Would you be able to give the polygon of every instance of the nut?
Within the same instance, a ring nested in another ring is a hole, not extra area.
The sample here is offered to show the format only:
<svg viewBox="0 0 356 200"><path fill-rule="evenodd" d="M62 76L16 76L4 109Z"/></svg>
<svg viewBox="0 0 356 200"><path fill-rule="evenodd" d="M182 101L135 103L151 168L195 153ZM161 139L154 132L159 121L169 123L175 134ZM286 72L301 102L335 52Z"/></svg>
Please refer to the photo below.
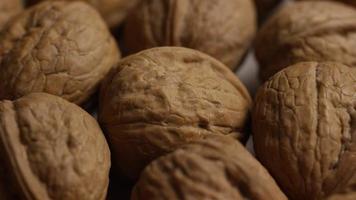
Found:
<svg viewBox="0 0 356 200"><path fill-rule="evenodd" d="M356 198L356 192L352 192L354 193L345 193L333 195L329 198L326 199L328 200L355 200Z"/></svg>
<svg viewBox="0 0 356 200"><path fill-rule="evenodd" d="M294 65L283 70L275 75L260 88L256 97L256 103L253 113L253 129L254 145L257 156L262 163L269 171L290 199L321 199L356 184L356 165L350 163L356 163L356 70L341 64L329 62L302 62Z"/></svg>
<svg viewBox="0 0 356 200"><path fill-rule="evenodd" d="M0 35L0 99L15 99L33 92L44 92L60 96L74 103L81 104L87 100L96 90L99 83L109 71L117 62L119 58L119 53L115 41L97 12L85 3L79 2L68 3L60 2L45 2L30 8L12 20Z"/></svg>
<svg viewBox="0 0 356 200"><path fill-rule="evenodd" d="M79 107L66 101L59 97L42 93L34 93L14 101L0 101L0 155L1 159L0 172L0 196L1 200L14 199L49 200L76 200L80 199L95 200L104 200L106 195L109 180L110 154L106 141L95 119Z"/></svg>
<svg viewBox="0 0 356 200"><path fill-rule="evenodd" d="M356 1L352 0L331 0L329 1L334 1L344 3L350 5L354 7L356 7ZM321 1L319 0L307 0L310 1ZM301 0L296 0L299 1L303 1Z"/></svg>
<svg viewBox="0 0 356 200"><path fill-rule="evenodd" d="M351 67L355 67L356 59L355 55L356 51L355 47L356 45L356 9L336 2L320 1L304 1L290 4L281 8L263 27L257 37L256 42L256 56L260 64L260 76L262 80L266 80L271 76L287 66L303 61L332 61L339 62Z"/></svg>
<svg viewBox="0 0 356 200"><path fill-rule="evenodd" d="M20 0L1 0L0 5L0 30L1 30L4 24L12 17L18 13L23 9L22 1Z"/></svg>
<svg viewBox="0 0 356 200"><path fill-rule="evenodd" d="M251 99L245 87L231 71L221 63L209 56L194 50L178 47L162 47L147 50L123 59L118 66L103 84L101 92L99 118L108 135L112 147L114 159L121 172L132 179L136 179L143 168L152 160L166 153L173 151L179 146L194 139L200 138L208 134L216 134L233 135L243 140L243 135L239 133L244 127L251 105Z"/></svg>
<svg viewBox="0 0 356 200"><path fill-rule="evenodd" d="M135 8L136 6L141 0L81 0L90 4L98 10L101 14L107 23L110 27L115 27L121 24L121 23L131 10ZM50 1L48 0L30 0L30 2L35 3L37 3L43 1ZM77 0L64 0L67 1L71 2L75 1L79 1ZM50 0L53 1L58 1L56 0Z"/></svg>
<svg viewBox="0 0 356 200"><path fill-rule="evenodd" d="M159 46L182 46L202 51L212 56L221 61L232 69L235 69L245 54L255 33L256 23L254 6L252 0L168 0L148 0L142 2L141 6L134 11L133 15L128 18L125 29L124 38L124 43L128 53L134 53L144 49Z"/></svg>
<svg viewBox="0 0 356 200"><path fill-rule="evenodd" d="M246 199L253 200L264 200L269 199L278 200L287 199L280 190L275 182L262 165L238 142L226 136L217 136L215 137L208 137L204 140L196 141L181 148L172 153L162 157L154 161L146 167L132 193L132 200L149 200L166 199L175 200L198 199L228 199L242 200Z"/></svg>

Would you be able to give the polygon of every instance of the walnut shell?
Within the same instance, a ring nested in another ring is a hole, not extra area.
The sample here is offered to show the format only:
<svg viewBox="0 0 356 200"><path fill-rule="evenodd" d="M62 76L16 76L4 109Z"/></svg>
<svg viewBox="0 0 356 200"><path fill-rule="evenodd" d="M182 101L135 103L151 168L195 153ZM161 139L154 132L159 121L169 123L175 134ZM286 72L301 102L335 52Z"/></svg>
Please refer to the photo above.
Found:
<svg viewBox="0 0 356 200"><path fill-rule="evenodd" d="M254 145L257 156L262 163L270 172L290 199L306 199L310 200L321 199L356 184L356 136L356 70L344 65L330 62L302 62L289 67L276 74L261 87L257 93L255 107L253 113L253 129Z"/></svg>
<svg viewBox="0 0 356 200"><path fill-rule="evenodd" d="M341 3L324 1L305 1L303 2L291 3L283 7L270 18L262 28L256 39L255 51L257 59L260 65L260 76L262 80L266 80L271 76L287 66L303 61L332 61L339 62L351 67L355 67L356 59L356 49L354 48L356 45L356 10L353 8Z"/></svg>
<svg viewBox="0 0 356 200"><path fill-rule="evenodd" d="M129 13L131 11L132 11L141 0L80 0L86 2L90 4L97 9L110 27L115 27L121 24L124 19ZM37 3L43 1L51 1L49 0L30 0L31 3ZM77 0L63 0L68 2L79 1ZM50 0L53 1L59 1L57 0Z"/></svg>
<svg viewBox="0 0 356 200"><path fill-rule="evenodd" d="M11 21L0 35L0 99L15 99L33 92L44 92L60 96L68 100L77 104L81 104L87 100L96 90L100 82L109 71L117 62L119 58L119 53L115 41L97 12L87 4L80 2L67 3L58 1L59 2L45 2L32 7L16 17Z"/></svg>
<svg viewBox="0 0 356 200"><path fill-rule="evenodd" d="M243 130L251 105L251 99L245 87L229 69L218 61L207 55L194 50L178 47L162 47L150 49L128 57L122 60L104 83L101 92L99 119L106 130L112 147L114 158L118 165L121 172L131 178L136 179L143 168L152 160L159 156L172 151L182 144L209 134L230 134L242 139L243 135L238 132Z"/></svg>
<svg viewBox="0 0 356 200"><path fill-rule="evenodd" d="M355 200L356 198L356 192L352 192L354 193L345 193L333 195L330 197L326 199L328 200Z"/></svg>
<svg viewBox="0 0 356 200"><path fill-rule="evenodd" d="M350 5L354 7L356 7L356 1L354 0L331 0L329 1L334 1L344 3ZM320 0L306 0L309 1L322 1ZM307 1L305 0L296 0L299 1Z"/></svg>
<svg viewBox="0 0 356 200"><path fill-rule="evenodd" d="M254 7L252 0L169 0L146 0L138 7L128 19L125 27L124 40L125 47L128 53L135 53L141 50L159 46L182 46L198 50L208 54L221 61L232 69L235 69L245 54L254 36L256 28L256 19Z"/></svg>
<svg viewBox="0 0 356 200"><path fill-rule="evenodd" d="M105 200L109 179L110 153L103 134L95 119L79 107L59 97L42 93L34 93L14 101L0 101L0 156L1 160L0 171L0 199L5 200L19 199L24 200L76 200L80 199L91 200Z"/></svg>
<svg viewBox="0 0 356 200"><path fill-rule="evenodd" d="M266 170L240 143L229 137L216 135L216 137L208 137L203 140L196 141L154 161L146 167L141 176L132 193L132 200L156 200L160 199L175 200L216 199L227 200L264 200L268 199L279 200L287 200L286 196L282 193L273 179Z"/></svg>
<svg viewBox="0 0 356 200"><path fill-rule="evenodd" d="M1 30L4 24L12 17L18 13L23 9L22 1L20 0L1 0L0 3L0 30Z"/></svg>

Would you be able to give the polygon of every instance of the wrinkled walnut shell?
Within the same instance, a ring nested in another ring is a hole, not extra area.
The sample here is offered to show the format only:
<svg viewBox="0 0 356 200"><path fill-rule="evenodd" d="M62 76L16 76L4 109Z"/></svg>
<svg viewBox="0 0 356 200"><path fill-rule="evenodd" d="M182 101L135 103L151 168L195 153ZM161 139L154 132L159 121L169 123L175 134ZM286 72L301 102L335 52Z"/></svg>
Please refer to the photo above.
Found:
<svg viewBox="0 0 356 200"><path fill-rule="evenodd" d="M302 62L287 68L275 75L261 87L257 93L255 107L253 113L253 129L254 145L257 156L262 163L269 171L290 199L321 199L356 184L356 70L344 65L330 62Z"/></svg>
<svg viewBox="0 0 356 200"><path fill-rule="evenodd" d="M58 1L59 2L44 2L35 6L30 8L12 20L0 35L0 99L15 99L33 92L44 92L60 96L68 100L77 104L82 104L95 92L100 82L119 59L119 52L114 39L111 35L106 25L97 12L87 4L80 2L67 3Z"/></svg>
<svg viewBox="0 0 356 200"><path fill-rule="evenodd" d="M0 3L0 30L1 30L4 24L12 17L18 13L23 9L22 1L20 0L1 0Z"/></svg>
<svg viewBox="0 0 356 200"><path fill-rule="evenodd" d="M265 81L271 76L287 66L303 61L332 61L339 62L351 67L355 67L356 59L356 9L338 2L318 1L304 1L289 4L283 7L270 18L262 28L257 37L255 47L256 57L260 65L260 78Z"/></svg>
<svg viewBox="0 0 356 200"><path fill-rule="evenodd" d="M24 200L75 200L82 199L91 200L105 200L109 180L110 154L107 144L98 124L95 119L79 107L59 97L42 93L34 93L14 101L0 101L0 156L1 160L0 171L0 199L5 200L19 199Z"/></svg>
<svg viewBox="0 0 356 200"><path fill-rule="evenodd" d="M203 140L193 142L173 152L154 161L146 167L134 189L132 195L132 200L157 200L159 199L174 200L213 199L230 200L264 200L268 199L279 200L287 200L286 196L282 193L273 179L266 170L240 143L229 137L216 135L215 137L208 137Z"/></svg>
<svg viewBox="0 0 356 200"><path fill-rule="evenodd" d="M146 50L126 58L120 62L117 68L112 72L104 83L101 92L99 119L108 134L116 163L124 174L133 179L137 178L141 170L152 160L159 156L172 151L182 144L209 134L231 134L243 140L244 135L239 133L243 130L251 105L251 99L245 87L229 69L218 61L207 55L194 50L178 47L163 47Z"/></svg>
<svg viewBox="0 0 356 200"><path fill-rule="evenodd" d="M97 9L110 27L115 27L121 24L124 19L129 13L131 11L132 11L141 0L81 0L90 4ZM30 0L30 2L35 3L37 3L43 1L50 1L48 0ZM79 1L77 0L63 0L68 2ZM50 0L53 1L59 1L57 0Z"/></svg>
<svg viewBox="0 0 356 200"><path fill-rule="evenodd" d="M124 42L126 50L131 54L146 49L159 46L182 46L198 50L208 54L221 61L232 69L236 69L246 52L254 36L256 27L256 16L254 6L252 0L177 0L173 1L161 0L148 0L142 2L132 15L128 18L125 29Z"/></svg>

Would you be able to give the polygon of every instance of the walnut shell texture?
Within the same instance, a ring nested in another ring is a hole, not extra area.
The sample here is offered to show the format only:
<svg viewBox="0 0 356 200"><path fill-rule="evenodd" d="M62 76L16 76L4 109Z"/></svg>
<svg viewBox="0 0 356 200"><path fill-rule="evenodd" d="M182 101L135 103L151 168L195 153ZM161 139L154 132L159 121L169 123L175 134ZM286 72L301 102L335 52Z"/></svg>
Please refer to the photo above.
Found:
<svg viewBox="0 0 356 200"><path fill-rule="evenodd" d="M33 92L44 92L60 96L68 100L77 104L83 104L96 90L100 82L104 77L117 62L120 55L114 39L111 35L106 25L101 18L97 11L85 3L81 2L65 3L67 2L44 2L35 6L30 8L12 20L0 35L0 99L15 99Z"/></svg>
<svg viewBox="0 0 356 200"><path fill-rule="evenodd" d="M351 67L355 67L356 59L356 9L338 2L326 1L304 1L289 4L283 7L272 16L265 24L257 36L255 47L256 57L260 65L260 76L263 81L267 80L268 78L282 69L298 62L307 61L332 61L339 62Z"/></svg>
<svg viewBox="0 0 356 200"><path fill-rule="evenodd" d="M328 200L355 200L356 198L356 192L351 192L349 193L345 193L333 195L330 197L326 199Z"/></svg>
<svg viewBox="0 0 356 200"><path fill-rule="evenodd" d="M0 30L1 30L4 24L12 17L18 13L22 11L23 7L22 2L21 0L1 0L0 3Z"/></svg>
<svg viewBox="0 0 356 200"><path fill-rule="evenodd" d="M125 18L129 13L129 12L133 10L141 0L81 0L90 4L98 10L109 26L113 28L116 27L122 23ZM48 0L30 0L30 2L35 3L37 3L43 1L50 1ZM68 2L79 1L77 0L63 0ZM53 1L59 1L57 0L50 0Z"/></svg>
<svg viewBox="0 0 356 200"><path fill-rule="evenodd" d="M208 137L203 140L196 141L181 148L170 154L164 156L154 161L146 167L141 176L132 193L132 200L191 200L200 199L223 200L264 200L268 199L279 200L285 200L287 199L267 171L239 142L227 136Z"/></svg>
<svg viewBox="0 0 356 200"><path fill-rule="evenodd" d="M43 93L34 93L12 101L0 101L0 149L1 161L0 172L7 172L0 175L0 196L2 200L22 199L41 200L76 200L80 199L91 200L104 200L106 196L109 178L110 158L110 152L102 131L94 118L79 107L59 97Z"/></svg>
<svg viewBox="0 0 356 200"><path fill-rule="evenodd" d="M217 60L207 55L194 50L180 47L160 47L147 50L128 57L119 62L118 66L108 77L101 90L101 98L99 102L99 120L107 132L112 146L113 156L123 174L133 179L138 178L140 172L149 162L159 156L174 150L180 145L208 134L216 134L233 135L241 139L243 135L239 133L243 130L251 105L251 99L245 87L229 69Z"/></svg>
<svg viewBox="0 0 356 200"><path fill-rule="evenodd" d="M253 115L253 137L256 154L260 161L269 171L290 199L306 199L310 200L321 199L350 187L356 185L356 137L356 73L355 69L334 62L302 62L289 67L276 74L263 85L257 93Z"/></svg>
<svg viewBox="0 0 356 200"><path fill-rule="evenodd" d="M198 50L208 54L221 61L232 69L235 69L244 56L255 34L256 28L256 14L252 0L151 0L147 0L142 2L139 6L128 19L126 23L124 35L124 45L128 53L134 53L146 49L159 46L181 46Z"/></svg>

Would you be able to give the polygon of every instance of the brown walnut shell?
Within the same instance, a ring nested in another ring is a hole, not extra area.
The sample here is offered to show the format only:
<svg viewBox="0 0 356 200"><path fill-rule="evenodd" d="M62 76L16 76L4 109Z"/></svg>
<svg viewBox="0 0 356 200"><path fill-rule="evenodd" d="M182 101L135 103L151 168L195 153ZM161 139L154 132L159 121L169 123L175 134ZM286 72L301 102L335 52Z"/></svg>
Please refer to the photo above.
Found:
<svg viewBox="0 0 356 200"><path fill-rule="evenodd" d="M122 22L129 13L131 11L132 11L141 0L80 0L90 4L98 10L108 25L113 28L116 27L122 23ZM49 0L28 0L32 3L36 3L44 1L51 1ZM77 0L63 0L68 2L79 1ZM50 0L53 1L59 1L57 0Z"/></svg>
<svg viewBox="0 0 356 200"><path fill-rule="evenodd" d="M0 170L0 199L5 200L13 200L17 199L26 200L77 200L81 199L90 200L105 200L109 179L110 153L102 131L94 118L79 107L59 97L43 93L34 93L14 101L0 101L0 157L1 161Z"/></svg>
<svg viewBox="0 0 356 200"><path fill-rule="evenodd" d="M252 0L149 0L145 0L140 5L127 20L125 28L124 38L125 50L131 54L146 49L159 46L180 46L198 50L208 54L221 61L232 69L236 69L246 52L254 36L256 27L256 16L254 6Z"/></svg>
<svg viewBox="0 0 356 200"><path fill-rule="evenodd" d="M356 198L356 192L352 192L354 193L345 193L333 195L330 197L326 199L328 200L355 200Z"/></svg>
<svg viewBox="0 0 356 200"><path fill-rule="evenodd" d="M216 137L208 137L203 140L193 142L177 150L172 153L159 158L146 167L134 189L132 195L132 200L193 200L197 199L236 200L264 200L268 199L279 200L288 200L282 192L267 171L239 142L229 137L216 135Z"/></svg>
<svg viewBox="0 0 356 200"><path fill-rule="evenodd" d="M262 28L256 39L255 51L257 59L260 65L260 78L265 81L271 76L284 68L301 61L332 61L339 62L351 67L355 67L356 59L356 9L338 2L324 1L304 1L289 4L283 7L270 18Z"/></svg>
<svg viewBox="0 0 356 200"><path fill-rule="evenodd" d="M209 56L194 50L178 47L162 47L150 49L128 57L122 60L104 83L101 92L99 119L108 134L113 152L114 158L120 169L124 174L133 179L137 178L141 170L152 160L175 149L180 145L208 134L228 134L243 139L244 135L239 133L244 127L251 105L251 100L246 88L230 70L220 62Z"/></svg>
<svg viewBox="0 0 356 200"><path fill-rule="evenodd" d="M322 199L356 184L356 70L341 64L330 62L302 62L289 67L276 74L263 85L257 93L255 107L253 113L253 133L254 145L257 156L262 163L269 171L290 199Z"/></svg>
<svg viewBox="0 0 356 200"><path fill-rule="evenodd" d="M6 24L9 19L18 13L23 9L22 1L20 0L1 0L0 3L0 31L5 23Z"/></svg>
<svg viewBox="0 0 356 200"><path fill-rule="evenodd" d="M77 104L83 104L96 90L100 82L104 77L117 62L119 58L119 52L114 39L111 35L106 25L96 11L88 5L82 2L67 3L58 1L59 2L44 2L28 9L9 22L0 35L0 99L15 99L33 92L44 92L60 96L68 100Z"/></svg>

